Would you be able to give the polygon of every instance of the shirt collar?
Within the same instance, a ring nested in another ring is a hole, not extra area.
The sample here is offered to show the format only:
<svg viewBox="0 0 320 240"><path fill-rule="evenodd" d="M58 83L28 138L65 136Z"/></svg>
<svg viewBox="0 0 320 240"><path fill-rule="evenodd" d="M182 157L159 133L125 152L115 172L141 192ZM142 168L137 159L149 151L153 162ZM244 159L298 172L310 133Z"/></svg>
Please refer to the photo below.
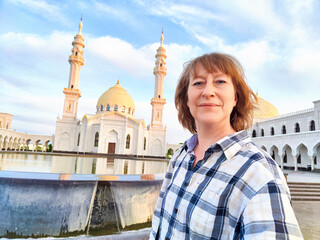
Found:
<svg viewBox="0 0 320 240"><path fill-rule="evenodd" d="M207 151L216 152L218 146L223 151L225 155L228 160L232 158L244 145L251 141L251 140L246 130L243 130L227 136L221 139L217 142L213 144L209 147ZM197 134L195 134L185 142L185 150L189 153L193 151L198 142L198 138Z"/></svg>

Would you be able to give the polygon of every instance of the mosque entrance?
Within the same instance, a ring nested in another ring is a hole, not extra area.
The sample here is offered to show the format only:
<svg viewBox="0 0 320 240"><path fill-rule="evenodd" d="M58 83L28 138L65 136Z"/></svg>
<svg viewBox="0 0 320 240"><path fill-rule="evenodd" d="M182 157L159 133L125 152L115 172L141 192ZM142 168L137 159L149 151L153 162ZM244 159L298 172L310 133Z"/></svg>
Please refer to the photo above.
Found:
<svg viewBox="0 0 320 240"><path fill-rule="evenodd" d="M115 153L115 147L116 143L110 143L109 141L108 146L108 153L113 154Z"/></svg>

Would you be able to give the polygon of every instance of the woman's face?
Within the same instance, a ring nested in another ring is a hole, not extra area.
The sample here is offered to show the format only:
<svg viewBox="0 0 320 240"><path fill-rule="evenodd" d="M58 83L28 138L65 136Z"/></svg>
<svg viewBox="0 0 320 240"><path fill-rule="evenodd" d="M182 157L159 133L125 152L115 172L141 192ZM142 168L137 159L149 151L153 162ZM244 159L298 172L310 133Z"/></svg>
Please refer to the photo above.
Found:
<svg viewBox="0 0 320 240"><path fill-rule="evenodd" d="M235 91L231 77L225 74L216 68L216 71L210 73L204 68L202 64L199 64L196 69L195 73L190 78L187 95L188 95L188 100L187 104L191 114L195 120L196 128L198 129L203 126L206 127L230 127L230 116L233 109L237 102Z"/></svg>

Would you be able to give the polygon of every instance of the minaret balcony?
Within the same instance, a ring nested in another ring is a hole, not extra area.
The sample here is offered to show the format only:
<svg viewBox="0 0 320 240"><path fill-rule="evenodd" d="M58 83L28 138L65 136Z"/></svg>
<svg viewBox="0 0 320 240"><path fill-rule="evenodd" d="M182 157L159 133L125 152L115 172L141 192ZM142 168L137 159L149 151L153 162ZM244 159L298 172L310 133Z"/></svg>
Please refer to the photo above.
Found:
<svg viewBox="0 0 320 240"><path fill-rule="evenodd" d="M167 69L163 67L161 67L155 66L153 70L153 72L154 74L158 72L159 72L165 75L167 74Z"/></svg>
<svg viewBox="0 0 320 240"><path fill-rule="evenodd" d="M63 93L67 95L72 95L74 96L81 97L81 91L79 89L71 88L64 88Z"/></svg>
<svg viewBox="0 0 320 240"><path fill-rule="evenodd" d="M151 105L155 104L164 105L166 104L166 99L162 98L152 98L151 103Z"/></svg>
<svg viewBox="0 0 320 240"><path fill-rule="evenodd" d="M80 56L70 55L69 58L69 63L73 62L78 63L81 65L84 65L84 58Z"/></svg>

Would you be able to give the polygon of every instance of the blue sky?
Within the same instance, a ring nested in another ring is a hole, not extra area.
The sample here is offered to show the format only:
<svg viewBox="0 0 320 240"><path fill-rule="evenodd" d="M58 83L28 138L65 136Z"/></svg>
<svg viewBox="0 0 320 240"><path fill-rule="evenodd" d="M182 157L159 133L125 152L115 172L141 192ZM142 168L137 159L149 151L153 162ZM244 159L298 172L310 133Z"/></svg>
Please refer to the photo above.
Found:
<svg viewBox="0 0 320 240"><path fill-rule="evenodd" d="M85 113L95 113L96 103L100 95L110 87L114 85L119 77L121 85L129 92L136 104L135 117L144 119L147 125L151 121L151 108L150 101L153 96L154 86L154 77L152 72L155 60L154 56L159 44L162 27L164 31L164 45L167 51L167 65L168 73L165 79L165 89L164 93L166 100L164 121L168 128L168 143L182 142L189 134L179 126L173 102L175 87L184 63L204 53L215 51L228 53L238 58L244 67L248 83L255 92L276 106L281 114L313 107L312 101L319 100L320 80L320 1L304 0L290 0L276 1L270 0L164 1L145 1L141 0L125 1L97 1L74 0L70 1L1 0L0 7L0 111L14 115L12 126L17 131L40 134L54 134L56 117L62 114L64 95L61 90L68 85L69 69L68 57L71 53L73 37L77 33L81 15L83 15L83 34L86 46L84 52L85 64L81 71L79 87L83 96L79 99L78 118L82 118Z"/></svg>

